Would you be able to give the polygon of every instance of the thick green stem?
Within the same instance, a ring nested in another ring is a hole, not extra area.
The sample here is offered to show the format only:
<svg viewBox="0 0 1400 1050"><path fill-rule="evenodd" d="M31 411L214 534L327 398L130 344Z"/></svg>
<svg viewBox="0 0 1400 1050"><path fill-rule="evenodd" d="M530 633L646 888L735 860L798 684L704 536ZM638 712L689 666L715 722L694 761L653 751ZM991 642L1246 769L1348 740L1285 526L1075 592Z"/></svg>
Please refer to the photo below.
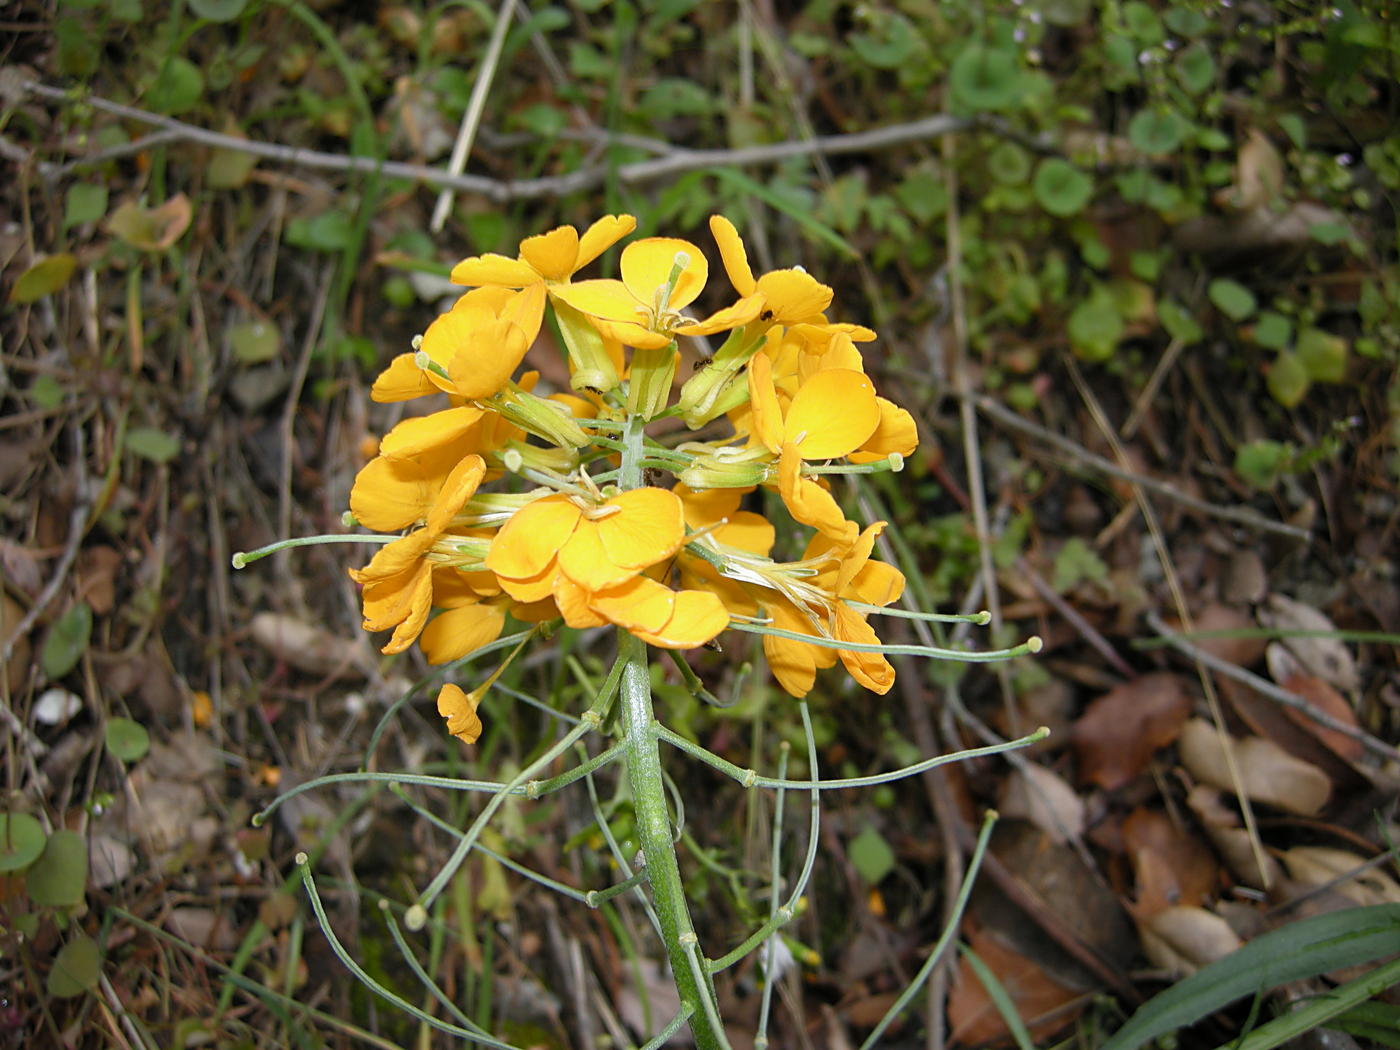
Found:
<svg viewBox="0 0 1400 1050"><path fill-rule="evenodd" d="M619 657L623 665L619 696L626 770L633 803L636 832L644 861L644 869L676 986L699 1050L727 1050L728 1044L718 1020L712 981L702 967L692 964L700 955L677 860L660 757L659 725L654 717L646 643L623 629L618 631ZM644 420L635 414L629 417L623 437L623 454L618 475L621 489L640 487Z"/></svg>
<svg viewBox="0 0 1400 1050"><path fill-rule="evenodd" d="M645 643L625 631L618 632L626 660L621 685L621 722L624 733L627 774L634 807L635 825L645 863L645 869L674 980L683 1005L693 1009L689 1022L700 1050L716 1050L726 1045L723 1033L712 1022L713 990L707 978L691 965L691 953L696 940L677 861L666 799L650 686Z"/></svg>

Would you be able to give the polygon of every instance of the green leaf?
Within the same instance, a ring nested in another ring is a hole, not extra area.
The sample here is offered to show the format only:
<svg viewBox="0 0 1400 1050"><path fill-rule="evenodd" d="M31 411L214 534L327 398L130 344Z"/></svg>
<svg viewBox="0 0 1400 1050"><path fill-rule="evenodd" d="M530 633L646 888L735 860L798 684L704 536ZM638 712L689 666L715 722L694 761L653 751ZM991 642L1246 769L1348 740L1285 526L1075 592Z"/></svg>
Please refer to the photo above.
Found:
<svg viewBox="0 0 1400 1050"><path fill-rule="evenodd" d="M53 680L61 679L75 667L88 647L92 625L92 612L87 603L79 601L52 624L46 637L41 657L41 665L47 677Z"/></svg>
<svg viewBox="0 0 1400 1050"><path fill-rule="evenodd" d="M1023 183L1030 177L1032 166L1031 157L1027 151L1015 143L1006 140L994 148L987 158L988 171L996 181L1006 185L1018 185Z"/></svg>
<svg viewBox="0 0 1400 1050"><path fill-rule="evenodd" d="M62 402L67 392L65 387L52 375L43 374L36 377L28 389L27 394L39 407L49 410L57 408Z"/></svg>
<svg viewBox="0 0 1400 1050"><path fill-rule="evenodd" d="M151 427L137 427L128 432L125 439L126 447L135 454L153 462L161 464L168 462L181 452L179 439L159 429Z"/></svg>
<svg viewBox="0 0 1400 1050"><path fill-rule="evenodd" d="M35 263L19 276L9 293L9 303L30 303L59 290L67 284L76 269L77 259L70 253L58 253Z"/></svg>
<svg viewBox="0 0 1400 1050"><path fill-rule="evenodd" d="M1301 150L1306 148L1307 140L1306 125L1302 117L1295 113L1286 113L1277 117L1277 122L1287 135L1295 148Z"/></svg>
<svg viewBox="0 0 1400 1050"><path fill-rule="evenodd" d="M114 756L123 762L128 763L139 761L148 751L150 742L148 732L144 726L134 720L122 717L115 717L108 721L105 732L105 742L107 750Z"/></svg>
<svg viewBox="0 0 1400 1050"><path fill-rule="evenodd" d="M1310 379L1307 369L1296 354L1289 352L1284 352L1279 354L1267 375L1266 384L1270 393L1279 404L1286 408L1295 407L1305 395L1310 385Z"/></svg>
<svg viewBox="0 0 1400 1050"><path fill-rule="evenodd" d="M1277 483L1293 460L1295 451L1292 445L1264 439L1244 443L1237 449L1234 464L1235 473L1251 487L1262 491L1272 489Z"/></svg>
<svg viewBox="0 0 1400 1050"><path fill-rule="evenodd" d="M906 18L896 12L886 11L879 17L871 19L871 31L850 33L847 39L849 44L861 60L874 68L890 70L899 68L917 53L919 37L915 29Z"/></svg>
<svg viewBox="0 0 1400 1050"><path fill-rule="evenodd" d="M915 169L907 174L893 191L899 203L912 218L921 223L928 224L946 214L948 202L947 185L943 178L931 171L924 169Z"/></svg>
<svg viewBox="0 0 1400 1050"><path fill-rule="evenodd" d="M108 202L108 189L105 184L95 183L78 183L70 187L66 195L63 228L67 229L99 220L105 215Z"/></svg>
<svg viewBox="0 0 1400 1050"><path fill-rule="evenodd" d="M46 980L46 991L55 998L70 998L80 995L96 986L99 980L101 957L96 941L85 935L79 935L60 949Z"/></svg>
<svg viewBox="0 0 1400 1050"><path fill-rule="evenodd" d="M849 844L848 855L855 868L865 881L873 885L878 884L891 872L895 865L895 856L892 849L884 838L873 826L867 825Z"/></svg>
<svg viewBox="0 0 1400 1050"><path fill-rule="evenodd" d="M1296 921L1259 936L1237 950L1181 980L1139 1008L1126 1025L1101 1046L1099 1050L1131 1050L1203 1018L1244 997L1256 995L1287 982L1306 980L1343 967L1365 964L1394 952L1400 930L1400 903L1387 903L1332 912Z"/></svg>
<svg viewBox="0 0 1400 1050"><path fill-rule="evenodd" d="M257 155L242 150L221 148L211 151L205 170L205 184L212 189L235 189L244 186L258 161Z"/></svg>
<svg viewBox="0 0 1400 1050"><path fill-rule="evenodd" d="M962 50L951 66L949 82L954 101L964 108L973 111L997 111L1012 107L1021 97L1021 79L1017 56L1014 51L974 43Z"/></svg>
<svg viewBox="0 0 1400 1050"><path fill-rule="evenodd" d="M1310 327L1300 331L1295 349L1298 357L1311 381L1328 382L1340 382L1345 378L1348 348L1347 340L1314 327Z"/></svg>
<svg viewBox="0 0 1400 1050"><path fill-rule="evenodd" d="M134 24L142 20L144 12L141 0L110 0L109 11L114 19L129 24Z"/></svg>
<svg viewBox="0 0 1400 1050"><path fill-rule="evenodd" d="M667 120L682 116L704 116L716 111L718 104L715 98L700 85L688 79L679 77L665 77L660 79L643 93L641 107L648 117L657 120Z"/></svg>
<svg viewBox="0 0 1400 1050"><path fill-rule="evenodd" d="M235 359L243 364L255 364L265 362L276 357L281 349L280 331L276 326L262 320L254 320L232 326L228 331L229 340Z"/></svg>
<svg viewBox="0 0 1400 1050"><path fill-rule="evenodd" d="M295 218L287 225L286 242L298 247L329 252L340 252L352 243L354 236L354 224L352 216L345 212L337 210L329 210L309 219L301 216Z"/></svg>
<svg viewBox="0 0 1400 1050"><path fill-rule="evenodd" d="M1100 362L1111 357L1123 335L1124 323L1111 293L1105 288L1099 287L1074 309L1068 321L1067 332L1073 352L1085 361Z"/></svg>
<svg viewBox="0 0 1400 1050"><path fill-rule="evenodd" d="M1171 153L1180 147L1186 130L1186 121L1173 110L1150 109L1138 112L1129 123L1128 136L1131 143L1140 150L1149 154L1158 155Z"/></svg>
<svg viewBox="0 0 1400 1050"><path fill-rule="evenodd" d="M1158 305L1158 318L1164 329L1173 340L1179 341L1187 346L1196 344L1203 338L1204 332L1191 313L1178 303L1170 299L1163 299Z"/></svg>
<svg viewBox="0 0 1400 1050"><path fill-rule="evenodd" d="M1321 244L1330 246L1345 242L1351 237L1351 231L1344 222L1329 221L1314 223L1309 226L1309 235L1315 241Z"/></svg>
<svg viewBox="0 0 1400 1050"><path fill-rule="evenodd" d="M177 115L190 109L199 102L204 92L204 78L198 67L182 56L171 56L162 68L146 97L147 106L159 113Z"/></svg>
<svg viewBox="0 0 1400 1050"><path fill-rule="evenodd" d="M1048 213L1062 218L1076 214L1086 206L1093 194L1094 184L1092 178L1061 158L1053 157L1041 162L1034 177L1033 188L1036 199Z"/></svg>
<svg viewBox="0 0 1400 1050"><path fill-rule="evenodd" d="M1216 72L1216 64L1209 48L1202 45L1193 45L1182 50L1177 56L1174 63L1177 77L1185 90L1194 95L1204 94L1215 82Z"/></svg>
<svg viewBox="0 0 1400 1050"><path fill-rule="evenodd" d="M1165 38L1165 32L1161 20L1153 8L1140 0L1131 0L1122 7L1122 14L1127 31L1141 46L1150 47L1161 43Z"/></svg>
<svg viewBox="0 0 1400 1050"><path fill-rule="evenodd" d="M1176 5L1168 8L1163 17L1163 21L1172 33L1185 37L1195 37L1203 35L1210 27L1210 21L1199 10L1183 5Z"/></svg>
<svg viewBox="0 0 1400 1050"><path fill-rule="evenodd" d="M75 907L83 902L88 868L87 842L82 834L65 829L58 829L50 836L43 853L26 873L26 888L31 902L42 907L66 908Z"/></svg>
<svg viewBox="0 0 1400 1050"><path fill-rule="evenodd" d="M56 67L60 74L81 79L89 77L96 71L101 55L101 38L81 19L61 16L54 25L54 35L56 43Z"/></svg>
<svg viewBox="0 0 1400 1050"><path fill-rule="evenodd" d="M233 21L242 15L247 5L247 0L185 0L193 14L210 22L222 23Z"/></svg>
<svg viewBox="0 0 1400 1050"><path fill-rule="evenodd" d="M1289 318L1275 311L1266 309L1261 311L1253 331L1254 342L1267 349L1282 350L1288 345L1292 338L1293 324Z"/></svg>
<svg viewBox="0 0 1400 1050"><path fill-rule="evenodd" d="M1088 18L1091 10L1091 0L1038 0L1035 7L1047 23L1061 27L1070 27L1081 24Z"/></svg>
<svg viewBox="0 0 1400 1050"><path fill-rule="evenodd" d="M1218 310L1237 323L1245 320L1254 313L1257 303L1253 293L1239 283L1229 278L1218 278L1211 281L1208 287L1208 297Z"/></svg>
<svg viewBox="0 0 1400 1050"><path fill-rule="evenodd" d="M25 812L0 813L0 873L22 870L35 861L43 852L46 840L42 825L33 817Z"/></svg>
<svg viewBox="0 0 1400 1050"><path fill-rule="evenodd" d="M1052 587L1062 595L1084 581L1101 582L1107 578L1108 566L1082 538L1076 536L1067 540L1055 557Z"/></svg>

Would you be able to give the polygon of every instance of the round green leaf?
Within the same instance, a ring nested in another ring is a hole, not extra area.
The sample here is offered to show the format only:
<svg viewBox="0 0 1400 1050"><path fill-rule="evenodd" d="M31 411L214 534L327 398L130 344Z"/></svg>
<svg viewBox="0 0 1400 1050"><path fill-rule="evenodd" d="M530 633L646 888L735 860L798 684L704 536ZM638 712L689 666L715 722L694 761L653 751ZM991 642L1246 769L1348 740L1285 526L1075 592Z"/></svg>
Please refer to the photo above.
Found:
<svg viewBox="0 0 1400 1050"><path fill-rule="evenodd" d="M46 837L42 827L35 818L25 813L15 812L11 813L0 813L0 872L17 871L27 867L41 855L44 849Z"/></svg>
<svg viewBox="0 0 1400 1050"><path fill-rule="evenodd" d="M882 835L873 826L867 825L848 846L849 858L859 874L870 884L877 884L895 867L896 859L892 849Z"/></svg>
<svg viewBox="0 0 1400 1050"><path fill-rule="evenodd" d="M1142 110L1134 116L1128 125L1128 136L1131 143L1140 150L1149 154L1166 154L1180 148L1186 128L1186 122L1172 110Z"/></svg>
<svg viewBox="0 0 1400 1050"><path fill-rule="evenodd" d="M1345 378L1348 344L1343 338L1310 326L1299 333L1296 348L1297 355L1311 380L1323 382L1340 382Z"/></svg>
<svg viewBox="0 0 1400 1050"><path fill-rule="evenodd" d="M105 184L91 183L77 183L70 187L66 195L63 225L65 229L97 221L105 215L109 196L108 188Z"/></svg>
<svg viewBox="0 0 1400 1050"><path fill-rule="evenodd" d="M1141 0L1131 0L1122 7L1122 14L1128 34L1142 46L1149 47L1159 44L1165 39L1165 31L1157 12L1149 5Z"/></svg>
<svg viewBox="0 0 1400 1050"><path fill-rule="evenodd" d="M229 22L238 18L243 12L247 5L247 0L187 0L188 7L196 16L212 22Z"/></svg>
<svg viewBox="0 0 1400 1050"><path fill-rule="evenodd" d="M109 720L106 727L105 736L106 747L114 756L124 762L130 763L140 760L149 750L149 734L145 727L133 720L121 716Z"/></svg>
<svg viewBox="0 0 1400 1050"><path fill-rule="evenodd" d="M126 436L126 445L129 450L142 457L156 463L166 463L173 459L180 452L180 442L177 438L157 428L149 427L139 427L131 430Z"/></svg>
<svg viewBox="0 0 1400 1050"><path fill-rule="evenodd" d="M1254 341L1260 346L1274 350L1282 350L1288 345L1292 337L1293 325L1289 318L1273 310L1262 310L1253 330Z"/></svg>
<svg viewBox="0 0 1400 1050"><path fill-rule="evenodd" d="M1205 15L1195 9L1182 5L1176 5L1168 8L1163 16L1163 20L1172 33L1185 37L1195 37L1204 34L1210 27L1210 22Z"/></svg>
<svg viewBox="0 0 1400 1050"><path fill-rule="evenodd" d="M1104 361L1112 355L1124 333L1124 322L1108 289L1099 288L1076 307L1070 316L1067 327L1072 351L1083 360L1094 362Z"/></svg>
<svg viewBox="0 0 1400 1050"><path fill-rule="evenodd" d="M86 650L90 639L92 624L92 610L85 602L78 602L53 623L46 637L41 656L41 665L47 677L54 680L62 678L74 668Z"/></svg>
<svg viewBox="0 0 1400 1050"><path fill-rule="evenodd" d="M950 70L950 87L955 100L962 106L973 111L1009 109L1020 97L1021 78L1016 55L1013 51L973 44L962 51L954 61Z"/></svg>
<svg viewBox="0 0 1400 1050"><path fill-rule="evenodd" d="M1216 65L1210 50L1203 45L1193 45L1182 50L1177 56L1175 62L1176 75L1185 89L1193 95L1202 95L1215 83Z"/></svg>
<svg viewBox="0 0 1400 1050"><path fill-rule="evenodd" d="M85 935L80 935L60 948L46 981L46 989L53 998L70 998L80 995L97 985L100 971L100 953L96 942Z"/></svg>
<svg viewBox="0 0 1400 1050"><path fill-rule="evenodd" d="M1030 157L1027 151L1013 142L1005 141L992 150L987 159L989 173L997 181L1006 185L1018 185L1023 183L1029 178L1032 166Z"/></svg>
<svg viewBox="0 0 1400 1050"><path fill-rule="evenodd" d="M88 869L87 843L80 833L60 828L51 835L40 858L26 872L26 888L31 901L36 905L59 908L75 907L83 901Z"/></svg>
<svg viewBox="0 0 1400 1050"><path fill-rule="evenodd" d="M229 340L236 360L243 364L253 364L265 362L276 357L281 349L280 333L276 326L265 321L257 320L235 325L229 329Z"/></svg>
<svg viewBox="0 0 1400 1050"><path fill-rule="evenodd" d="M1285 352L1278 355L1267 376L1267 386L1270 393L1279 404L1286 408L1295 407L1305 395L1310 384L1309 376L1306 368L1297 355L1290 352Z"/></svg>
<svg viewBox="0 0 1400 1050"><path fill-rule="evenodd" d="M204 93L204 78L198 67L181 56L172 56L161 69L147 96L147 104L157 112L172 115L183 113L198 103Z"/></svg>
<svg viewBox="0 0 1400 1050"><path fill-rule="evenodd" d="M1242 322L1253 314L1257 305L1255 297L1249 290L1239 283L1229 278L1218 278L1211 281L1208 287L1208 296L1211 302L1224 314L1235 322Z"/></svg>
<svg viewBox="0 0 1400 1050"><path fill-rule="evenodd" d="M9 294L9 303L30 303L59 290L68 283L76 268L77 260L71 253L59 253L47 257L34 264L18 277Z"/></svg>
<svg viewBox="0 0 1400 1050"><path fill-rule="evenodd" d="M1291 445L1265 439L1244 443L1237 449L1234 466L1235 472L1250 486L1259 490L1268 490L1275 486L1293 457L1294 451Z"/></svg>
<svg viewBox="0 0 1400 1050"><path fill-rule="evenodd" d="M1088 18L1091 8L1090 0L1039 0L1036 8L1047 23L1062 27L1070 27L1080 24Z"/></svg>
<svg viewBox="0 0 1400 1050"><path fill-rule="evenodd" d="M1092 178L1061 158L1048 158L1039 165L1033 181L1033 189L1036 199L1047 212L1059 217L1066 217L1076 214L1084 208L1092 196L1094 185Z"/></svg>

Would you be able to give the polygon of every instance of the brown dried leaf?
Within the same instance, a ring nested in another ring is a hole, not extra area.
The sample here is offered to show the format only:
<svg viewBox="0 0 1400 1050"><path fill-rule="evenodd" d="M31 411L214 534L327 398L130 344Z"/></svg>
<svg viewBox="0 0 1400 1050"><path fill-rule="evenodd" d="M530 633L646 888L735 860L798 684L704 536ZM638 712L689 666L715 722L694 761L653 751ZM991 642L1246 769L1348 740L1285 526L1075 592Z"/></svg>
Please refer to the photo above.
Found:
<svg viewBox="0 0 1400 1050"><path fill-rule="evenodd" d="M1252 736L1244 739L1230 738L1242 787L1253 802L1271 805L1289 812L1307 816L1316 815L1326 803L1331 793L1331 781L1317 767L1293 757L1271 741ZM1210 722L1192 718L1182 729L1178 745L1181 761L1195 779L1230 792L1235 792L1221 736Z"/></svg>
<svg viewBox="0 0 1400 1050"><path fill-rule="evenodd" d="M1086 822L1085 803L1068 783L1052 770L1028 762L1014 769L1003 785L997 808L1003 817L1025 819L1042 830L1057 844L1082 836Z"/></svg>
<svg viewBox="0 0 1400 1050"><path fill-rule="evenodd" d="M1266 208L1278 198L1284 182L1283 158L1265 134L1256 128L1250 130L1238 153L1235 181L1229 203L1241 210Z"/></svg>
<svg viewBox="0 0 1400 1050"><path fill-rule="evenodd" d="M1211 852L1195 837L1179 826L1161 811L1139 807L1124 820L1122 830L1125 850L1132 864L1138 889L1134 912L1139 919L1146 919L1173 906L1199 906L1213 895L1218 885L1219 871Z"/></svg>
<svg viewBox="0 0 1400 1050"><path fill-rule="evenodd" d="M1072 1002L1080 993L1061 984L1040 965L1000 943L996 938L978 928L970 928L967 938L970 947L996 977L1011 998L1021 1018L1028 1022ZM948 1003L948 1017L951 1028L951 1040L956 1043L973 1044L1005 1039L1009 1034L1004 1021L965 956L959 961ZM1037 1041L1047 1039L1077 1015L1066 1013L1052 1021L1031 1027L1031 1037Z"/></svg>
<svg viewBox="0 0 1400 1050"><path fill-rule="evenodd" d="M1360 677L1354 659L1345 644L1337 637L1294 636L1282 638L1283 643L1313 675L1322 678L1344 692L1354 692L1360 687ZM1260 622L1273 629L1318 632L1333 632L1337 630L1331 619L1315 608L1282 595L1273 594L1259 607Z"/></svg>
<svg viewBox="0 0 1400 1050"><path fill-rule="evenodd" d="M9 689L9 696L18 693L29 673L31 652L30 642L26 636L14 641L10 652L10 656L3 670ZM0 592L0 645L9 641L12 634L19 626L25 615L23 608L7 594Z"/></svg>
<svg viewBox="0 0 1400 1050"><path fill-rule="evenodd" d="M1282 688L1300 697L1315 709L1353 728L1359 728L1355 714L1349 702L1328 683L1317 677L1301 673L1292 675L1279 682ZM1294 708L1284 707L1283 714L1321 742L1328 749L1347 761L1354 762L1361 758L1365 750L1360 740L1320 724Z"/></svg>
<svg viewBox="0 0 1400 1050"><path fill-rule="evenodd" d="M1314 886L1326 884L1339 877L1356 871L1355 876L1333 887L1334 891L1363 906L1375 904L1400 903L1400 886L1382 870L1366 867L1366 859L1348 851L1321 846L1300 846L1284 851L1280 857L1291 878L1298 882Z"/></svg>
<svg viewBox="0 0 1400 1050"><path fill-rule="evenodd" d="M323 675L349 671L363 672L364 649L358 642L349 640L290 616L263 611L253 617L251 628L253 638L277 658L297 669L310 674Z"/></svg>
<svg viewBox="0 0 1400 1050"><path fill-rule="evenodd" d="M232 951L238 946L239 938L230 921L221 913L204 908L186 906L172 909L164 921L165 927L172 933L195 946L218 951Z"/></svg>
<svg viewBox="0 0 1400 1050"><path fill-rule="evenodd" d="M1242 884L1259 889L1276 884L1280 873L1277 862L1270 854L1254 849L1248 831L1242 827L1238 814L1222 802L1220 792L1216 789L1202 784L1192 788L1187 797L1187 802L1229 870ZM1262 858L1265 871L1259 865Z"/></svg>
<svg viewBox="0 0 1400 1050"><path fill-rule="evenodd" d="M106 221L108 231L138 250L156 252L169 248L186 232L192 220L192 206L188 197L181 192L163 204L146 210L130 200L116 209Z"/></svg>
<svg viewBox="0 0 1400 1050"><path fill-rule="evenodd" d="M1220 659L1241 667L1249 667L1255 664L1264 653L1266 644L1265 640L1257 637L1239 637L1235 638L1199 638L1194 641L1202 650ZM1253 618L1236 608L1218 603L1211 603L1194 618L1193 626L1195 631L1203 633L1218 631L1253 630L1258 628Z"/></svg>
<svg viewBox="0 0 1400 1050"><path fill-rule="evenodd" d="M0 539L0 576L19 593L32 597L37 595L42 585L42 574L39 565L41 558L28 548L8 539Z"/></svg>
<svg viewBox="0 0 1400 1050"><path fill-rule="evenodd" d="M1110 790L1124 786L1145 769L1155 751L1173 742L1190 712L1191 702L1178 676L1165 672L1153 672L1124 684L1092 702L1072 728L1072 742L1079 759L1081 778Z"/></svg>
<svg viewBox="0 0 1400 1050"><path fill-rule="evenodd" d="M1242 942L1227 922L1222 918L1199 907L1174 907L1164 911L1139 925L1144 953L1155 966L1167 970L1175 977L1184 977L1239 948Z"/></svg>
<svg viewBox="0 0 1400 1050"><path fill-rule="evenodd" d="M82 549L77 562L78 597L86 601L96 615L105 615L111 611L115 603L115 573L122 560L121 555L110 546L99 545Z"/></svg>

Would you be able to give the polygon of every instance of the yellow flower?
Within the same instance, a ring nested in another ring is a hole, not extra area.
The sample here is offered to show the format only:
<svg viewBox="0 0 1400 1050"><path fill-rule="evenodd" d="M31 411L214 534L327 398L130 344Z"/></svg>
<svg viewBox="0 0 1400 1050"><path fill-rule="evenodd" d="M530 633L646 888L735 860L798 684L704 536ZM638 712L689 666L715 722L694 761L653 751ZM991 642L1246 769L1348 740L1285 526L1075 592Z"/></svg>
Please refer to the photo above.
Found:
<svg viewBox="0 0 1400 1050"><path fill-rule="evenodd" d="M423 518L424 526L383 546L363 569L349 571L352 579L363 585L362 597L365 631L380 631L394 628L393 635L382 651L386 653L402 652L417 638L426 623L433 597L433 567L425 556L451 524L453 519L475 492L485 472L485 462L478 456L467 456L452 468Z"/></svg>
<svg viewBox="0 0 1400 1050"><path fill-rule="evenodd" d="M575 273L635 229L636 221L632 215L608 215L593 223L581 237L572 225L561 226L547 233L531 237L521 242L518 260L495 254L487 254L466 259L456 265L450 274L453 282L466 285L492 285L510 288L523 288L536 283L551 285L567 283Z"/></svg>
<svg viewBox="0 0 1400 1050"><path fill-rule="evenodd" d="M701 335L736 327L755 317L761 304L745 299L701 322L690 320L681 312L698 297L708 278L708 261L695 245L682 239L655 237L633 242L623 249L620 261L621 280L602 279L577 282L551 289L554 295L593 320L603 333L638 349L664 349L679 335Z"/></svg>
<svg viewBox="0 0 1400 1050"><path fill-rule="evenodd" d="M474 697L466 693L459 687L451 683L445 683L440 689L437 699L437 708L439 713L446 721L448 732L468 744L475 743L480 737L483 727L477 712L477 703Z"/></svg>
<svg viewBox="0 0 1400 1050"><path fill-rule="evenodd" d="M433 574L433 605L444 610L427 623L420 636L419 645L430 664L441 664L456 660L497 639L504 627L507 608L514 603L501 592L498 582L490 572L465 572L449 566L437 566Z"/></svg>
<svg viewBox="0 0 1400 1050"><path fill-rule="evenodd" d="M759 306L753 317L762 325L820 324L825 322L824 313L833 299L834 291L799 268L780 269L768 272L755 279L741 238L733 224L725 216L715 215L709 219L710 228L719 248L723 265L735 290L747 301L757 299Z"/></svg>

